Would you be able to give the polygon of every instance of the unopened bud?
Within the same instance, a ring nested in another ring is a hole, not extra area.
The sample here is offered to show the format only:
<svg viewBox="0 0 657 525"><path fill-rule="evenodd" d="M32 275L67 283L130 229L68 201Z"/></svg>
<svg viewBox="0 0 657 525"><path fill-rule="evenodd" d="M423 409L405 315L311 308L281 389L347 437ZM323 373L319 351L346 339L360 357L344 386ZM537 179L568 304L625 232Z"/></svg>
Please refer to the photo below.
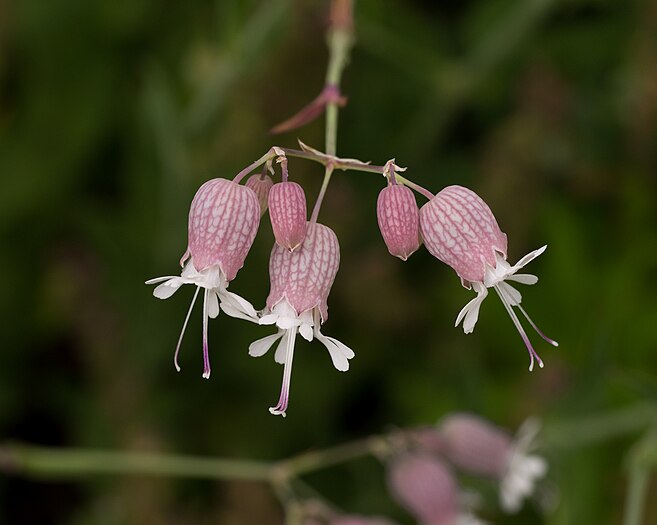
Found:
<svg viewBox="0 0 657 525"><path fill-rule="evenodd" d="M268 207L268 198L270 190L273 185L273 181L269 175L265 174L257 174L252 176L246 181L245 186L251 188L257 196L260 207L261 217L265 213Z"/></svg>
<svg viewBox="0 0 657 525"><path fill-rule="evenodd" d="M302 188L299 184L292 182L282 182L273 185L269 191L268 202L270 217L274 235L278 245L292 252L303 243L306 234L307 222L306 198Z"/></svg>
<svg viewBox="0 0 657 525"><path fill-rule="evenodd" d="M413 192L407 187L397 184L388 186L379 193L377 204L377 216L379 227L389 252L393 255L405 261L413 253L417 250L420 244L419 223L419 213Z"/></svg>

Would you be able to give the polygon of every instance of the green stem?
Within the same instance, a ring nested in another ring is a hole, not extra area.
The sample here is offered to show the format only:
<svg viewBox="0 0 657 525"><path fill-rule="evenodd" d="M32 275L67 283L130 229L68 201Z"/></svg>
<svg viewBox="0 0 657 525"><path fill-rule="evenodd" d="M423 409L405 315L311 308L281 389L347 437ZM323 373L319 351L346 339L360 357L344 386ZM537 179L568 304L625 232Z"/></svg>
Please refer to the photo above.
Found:
<svg viewBox="0 0 657 525"><path fill-rule="evenodd" d="M13 444L6 444L0 448L0 470L47 478L69 478L100 474L120 474L165 476L195 478L264 481L270 481L272 467L271 463L246 460L218 459L213 458L140 452L106 451L78 449L69 449Z"/></svg>
<svg viewBox="0 0 657 525"><path fill-rule="evenodd" d="M326 77L326 84L335 86L339 90L342 74L348 61L353 41L353 35L350 23L330 28L328 34L329 60ZM335 101L327 104L326 111L325 136L325 154L335 157L337 149L338 117L338 105ZM311 222L316 222L334 168L331 164L327 164L322 185L311 216ZM351 10L351 3L348 1L348 9Z"/></svg>
<svg viewBox="0 0 657 525"><path fill-rule="evenodd" d="M623 525L642 525L643 516L643 512L645 505L649 480L649 469L646 465L634 464L630 470L629 480L627 488L627 498L624 512Z"/></svg>
<svg viewBox="0 0 657 525"><path fill-rule="evenodd" d="M321 450L306 452L286 460L279 462L278 466L282 471L287 472L297 477L310 472L347 462L359 458L372 455L376 455L388 449L385 439L381 436L372 436L367 438L347 443Z"/></svg>

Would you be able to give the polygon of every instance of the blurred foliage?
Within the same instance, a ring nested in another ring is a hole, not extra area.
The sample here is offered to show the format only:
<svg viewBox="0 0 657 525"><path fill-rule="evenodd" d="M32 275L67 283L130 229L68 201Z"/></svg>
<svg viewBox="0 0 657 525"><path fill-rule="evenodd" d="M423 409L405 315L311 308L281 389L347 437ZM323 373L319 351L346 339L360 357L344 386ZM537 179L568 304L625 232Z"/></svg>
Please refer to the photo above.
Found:
<svg viewBox="0 0 657 525"><path fill-rule="evenodd" d="M276 459L390 428L432 422L450 410L471 410L511 428L531 414L576 436L580 419L657 400L657 3L649 1L580 0L358 1L356 7L357 44L343 85L350 102L340 115L338 154L382 163L394 156L413 180L435 191L453 182L471 187L486 199L508 236L511 261L545 243L550 249L531 266L542 282L524 291L526 307L537 323L562 344L557 350L536 342L547 367L528 374L526 351L500 303L487 300L474 335L452 328L457 311L471 298L451 271L422 250L405 263L388 256L376 226L375 201L383 181L367 173L336 173L319 219L336 230L342 247L341 268L330 299L331 318L324 331L351 346L357 354L347 375L334 371L322 346L299 342L288 418L271 417L267 409L277 398L282 370L270 356L254 361L245 349L266 330L222 316L210 325L212 380L202 380L200 313L192 316L181 355L182 373L175 373L171 356L192 292L186 289L167 302L156 301L143 280L175 272L186 241L186 213L194 190L209 177L230 177L275 144L294 147L297 136L317 148L323 144L322 120L294 133L273 137L266 131L312 99L321 89L326 61L324 41L327 2L318 0L175 1L1 0L0 7L0 193L2 361L0 368L0 438L53 445L154 450L217 456ZM141 478L102 478L57 484L4 476L0 480L1 523L124 524L280 523L283 515L273 495L262 485ZM549 491L558 505L543 518L533 505L511 519L485 510L485 517L496 523L613 524L621 522L627 477L625 452L641 436L638 430L623 436L569 445L569 433L550 451ZM363 461L308 477L315 488L346 511L384 513L409 521L386 497L378 464ZM265 220L255 244L232 288L261 307L268 291L267 260L273 237ZM292 159L291 176L304 185L310 200L320 187L321 166ZM651 498L644 523L657 522L657 498Z"/></svg>

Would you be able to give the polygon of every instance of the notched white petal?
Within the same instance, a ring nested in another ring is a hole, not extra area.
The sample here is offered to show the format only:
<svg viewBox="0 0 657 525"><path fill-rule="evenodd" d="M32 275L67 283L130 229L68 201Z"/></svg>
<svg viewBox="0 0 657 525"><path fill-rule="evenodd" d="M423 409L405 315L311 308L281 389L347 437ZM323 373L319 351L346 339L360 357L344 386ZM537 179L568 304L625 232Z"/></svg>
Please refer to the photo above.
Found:
<svg viewBox="0 0 657 525"><path fill-rule="evenodd" d="M153 291L154 296L160 299L166 299L170 297L180 288L183 283L178 278L174 278L167 281L157 286Z"/></svg>
<svg viewBox="0 0 657 525"><path fill-rule="evenodd" d="M250 356L255 357L259 357L265 354L277 340L283 336L283 332L279 331L278 333L262 338L250 344L248 352Z"/></svg>

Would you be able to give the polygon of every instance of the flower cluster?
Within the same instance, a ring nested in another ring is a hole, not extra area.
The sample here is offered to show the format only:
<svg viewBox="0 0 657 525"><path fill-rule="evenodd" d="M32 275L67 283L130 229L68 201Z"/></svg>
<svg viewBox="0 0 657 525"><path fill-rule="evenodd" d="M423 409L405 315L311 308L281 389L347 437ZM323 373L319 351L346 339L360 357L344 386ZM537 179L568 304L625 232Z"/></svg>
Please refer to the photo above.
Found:
<svg viewBox="0 0 657 525"><path fill-rule="evenodd" d="M533 454L539 424L534 420L529 420L522 425L516 438L492 423L474 414L452 413L444 417L437 425L399 430L385 438L385 444L377 445L377 456L384 462L387 490L390 498L414 518L415 522L425 525L482 525L486 523L474 514L475 509L484 506L485 499L471 488L464 488L462 481L472 481L473 477L495 482L499 490L499 504L504 513L517 513L525 500L534 494L537 483L547 472L547 463L543 458ZM334 510L317 500L309 500L303 505L304 525L395 525L386 518L345 514ZM461 480L462 475L468 479Z"/></svg>
<svg viewBox="0 0 657 525"><path fill-rule="evenodd" d="M252 175L243 186L240 180L252 170L253 165L232 180L217 178L204 183L193 198L189 215L187 248L181 260L181 276L167 276L149 280L146 284L158 284L153 294L162 300L170 297L184 284L196 285L196 289L180 335L174 356L175 367L179 370L178 357L184 333L199 292L203 288L203 377L209 378L211 371L208 340L208 322L221 312L262 325L276 325L277 332L251 343L248 354L256 357L264 354L277 342L274 360L284 366L281 394L271 413L285 416L288 405L292 364L297 333L309 342L317 338L327 349L336 370L347 371L354 352L344 344L323 334L319 328L328 320L328 296L338 270L340 258L338 238L330 228L315 221L323 191L309 222L304 189L297 183L289 180L286 154L281 148L272 148L270 155L263 157L263 173ZM515 312L516 307L540 336L553 345L558 345L542 333L524 310L520 292L509 283L536 284L538 277L517 272L544 251L545 246L528 254L512 267L507 261L507 237L500 229L489 207L472 190L459 186L448 186L435 195L403 178L396 172L403 170L390 161L379 170L386 176L387 184L379 194L376 210L379 227L389 253L406 261L423 243L431 254L454 269L464 286L478 293L458 314L455 325L463 323L464 333L471 333L477 321L480 307L490 288L495 290L529 350L531 371L536 360L542 368L543 363L531 344ZM268 210L275 239L269 265L271 288L264 308L258 312L247 300L227 289L243 264L256 236L261 218ZM373 168L354 159L336 159L303 145L303 155L328 163L342 162L347 166ZM280 167L282 181L274 183L270 175L274 158ZM430 200L419 210L411 188L425 195Z"/></svg>
<svg viewBox="0 0 657 525"><path fill-rule="evenodd" d="M184 333L199 292L203 288L203 378L209 378L211 371L208 340L208 320L218 316L220 310L231 316L263 325L277 325L277 332L256 341L249 346L249 355L256 357L263 355L278 341L274 359L284 366L282 387L279 402L269 410L273 414L285 416L288 404L294 346L297 333L309 341L316 339L326 346L335 369L346 371L355 352L339 341L321 333L320 327L328 318L328 296L339 267L339 244L335 233L325 225L307 221L305 193L299 184L288 181L287 158L279 157L283 181L275 184L266 172L250 177L244 185L222 178L212 179L201 186L192 200L188 228L188 246L181 260L182 272L180 276L166 276L149 280L145 284L158 284L153 293L162 300L170 297L184 284L194 284L196 289L180 335L174 356L175 367L179 371L178 357ZM276 242L272 250L269 267L271 290L263 310L257 311L250 302L227 289L243 264L256 236L261 216L268 210Z"/></svg>

